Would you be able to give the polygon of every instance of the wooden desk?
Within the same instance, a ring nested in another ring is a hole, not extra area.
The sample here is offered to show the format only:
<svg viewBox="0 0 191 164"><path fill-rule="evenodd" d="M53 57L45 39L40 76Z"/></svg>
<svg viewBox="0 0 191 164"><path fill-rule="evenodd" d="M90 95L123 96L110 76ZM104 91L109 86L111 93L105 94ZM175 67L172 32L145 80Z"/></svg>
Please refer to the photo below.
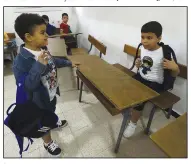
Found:
<svg viewBox="0 0 191 164"><path fill-rule="evenodd" d="M105 61L101 59L97 56L91 55L87 56L73 56L68 59L78 61L83 64L81 64L78 69L101 93L109 100L110 100L118 110L122 110L127 108L146 101L150 99L159 95L158 93L149 88L144 85L126 74L118 69L114 67Z"/></svg>
<svg viewBox="0 0 191 164"><path fill-rule="evenodd" d="M157 132L152 134L150 137L169 157L176 158L186 158L187 156L187 113L185 113L176 120L158 131Z"/></svg>
<svg viewBox="0 0 191 164"><path fill-rule="evenodd" d="M124 117L123 120L115 149L115 152L118 152L118 150L124 130L125 130L126 123L129 116L129 109L140 103L147 101L159 95L158 93L152 90L123 72L101 59L97 56L93 55L86 55L82 56L73 56L69 57L69 60L74 61L80 62L82 64L78 68L77 72L76 72L78 76L81 80L80 96L79 101L81 101L82 92L82 88L83 82L100 101L112 115L122 113Z"/></svg>

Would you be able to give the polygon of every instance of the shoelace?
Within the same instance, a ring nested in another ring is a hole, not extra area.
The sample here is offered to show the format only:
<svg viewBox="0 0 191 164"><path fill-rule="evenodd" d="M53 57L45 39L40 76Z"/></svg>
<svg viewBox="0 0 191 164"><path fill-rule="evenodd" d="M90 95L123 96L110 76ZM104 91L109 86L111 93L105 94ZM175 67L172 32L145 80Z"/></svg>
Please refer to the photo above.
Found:
<svg viewBox="0 0 191 164"><path fill-rule="evenodd" d="M130 129L135 129L136 128L136 124L130 123L128 127Z"/></svg>
<svg viewBox="0 0 191 164"><path fill-rule="evenodd" d="M62 125L62 121L60 120L58 120L57 125L60 126Z"/></svg>
<svg viewBox="0 0 191 164"><path fill-rule="evenodd" d="M58 148L58 145L53 141L48 147L52 152L55 151L56 148Z"/></svg>

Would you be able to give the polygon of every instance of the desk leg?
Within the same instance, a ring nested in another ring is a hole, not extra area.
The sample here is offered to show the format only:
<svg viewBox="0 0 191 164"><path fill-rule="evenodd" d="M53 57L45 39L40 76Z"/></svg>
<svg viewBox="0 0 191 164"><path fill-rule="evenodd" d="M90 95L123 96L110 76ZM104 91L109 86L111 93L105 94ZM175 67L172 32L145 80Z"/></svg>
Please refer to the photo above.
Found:
<svg viewBox="0 0 191 164"><path fill-rule="evenodd" d="M81 81L80 89L79 102L81 102L82 94L83 82Z"/></svg>
<svg viewBox="0 0 191 164"><path fill-rule="evenodd" d="M77 75L77 88L79 91L79 77Z"/></svg>
<svg viewBox="0 0 191 164"><path fill-rule="evenodd" d="M118 153L119 148L120 144L123 134L124 130L125 130L126 124L130 114L130 109L128 109L124 111L123 115L123 119L122 123L118 137L117 142L115 148L115 153Z"/></svg>
<svg viewBox="0 0 191 164"><path fill-rule="evenodd" d="M157 107L156 108L155 104L151 111L147 125L146 129L145 130L145 134L147 134L148 135L150 131L150 128L153 118L154 115Z"/></svg>

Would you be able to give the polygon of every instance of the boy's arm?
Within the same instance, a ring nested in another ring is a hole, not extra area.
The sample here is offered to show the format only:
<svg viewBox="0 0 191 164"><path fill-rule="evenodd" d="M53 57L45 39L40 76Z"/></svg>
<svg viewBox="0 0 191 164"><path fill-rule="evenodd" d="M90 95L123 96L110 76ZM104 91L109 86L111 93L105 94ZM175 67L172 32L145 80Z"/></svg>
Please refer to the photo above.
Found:
<svg viewBox="0 0 191 164"><path fill-rule="evenodd" d="M180 71L179 67L173 59L171 60L164 59L163 65L164 69L168 69L171 70L171 74L174 78L175 77L180 73Z"/></svg>
<svg viewBox="0 0 191 164"><path fill-rule="evenodd" d="M53 57L55 64L57 68L66 67L71 67L72 65L72 63L70 61L63 58L59 58Z"/></svg>
<svg viewBox="0 0 191 164"><path fill-rule="evenodd" d="M60 25L60 34L63 34L62 23Z"/></svg>
<svg viewBox="0 0 191 164"><path fill-rule="evenodd" d="M69 27L69 33L72 33L70 26Z"/></svg>

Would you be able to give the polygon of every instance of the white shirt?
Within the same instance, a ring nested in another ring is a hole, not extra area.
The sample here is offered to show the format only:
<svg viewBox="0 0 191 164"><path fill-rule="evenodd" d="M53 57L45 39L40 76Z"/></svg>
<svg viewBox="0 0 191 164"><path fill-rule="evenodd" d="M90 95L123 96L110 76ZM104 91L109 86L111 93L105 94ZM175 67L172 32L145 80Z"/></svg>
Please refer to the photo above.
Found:
<svg viewBox="0 0 191 164"><path fill-rule="evenodd" d="M53 100L56 95L56 93L58 85L57 75L54 62L53 61L51 57L49 56L48 66L49 70L48 74L45 74L47 75L41 77L41 81L43 84L47 89L49 94L50 100L51 101ZM43 52L43 50L39 51L35 51L27 48L26 47L22 47L24 48L35 56L35 60L38 60L38 56Z"/></svg>
<svg viewBox="0 0 191 164"><path fill-rule="evenodd" d="M37 61L38 60L38 56L42 53L42 49L41 51L36 51L29 49L25 47L22 48L24 48L35 56L35 60Z"/></svg>
<svg viewBox="0 0 191 164"><path fill-rule="evenodd" d="M162 84L164 80L163 58L164 58L163 53L162 47L159 48L159 49L152 51L145 49L142 45L141 50L141 60L142 64L140 68L139 67L139 72L142 78L144 78L144 79L152 82L156 82L160 84Z"/></svg>

